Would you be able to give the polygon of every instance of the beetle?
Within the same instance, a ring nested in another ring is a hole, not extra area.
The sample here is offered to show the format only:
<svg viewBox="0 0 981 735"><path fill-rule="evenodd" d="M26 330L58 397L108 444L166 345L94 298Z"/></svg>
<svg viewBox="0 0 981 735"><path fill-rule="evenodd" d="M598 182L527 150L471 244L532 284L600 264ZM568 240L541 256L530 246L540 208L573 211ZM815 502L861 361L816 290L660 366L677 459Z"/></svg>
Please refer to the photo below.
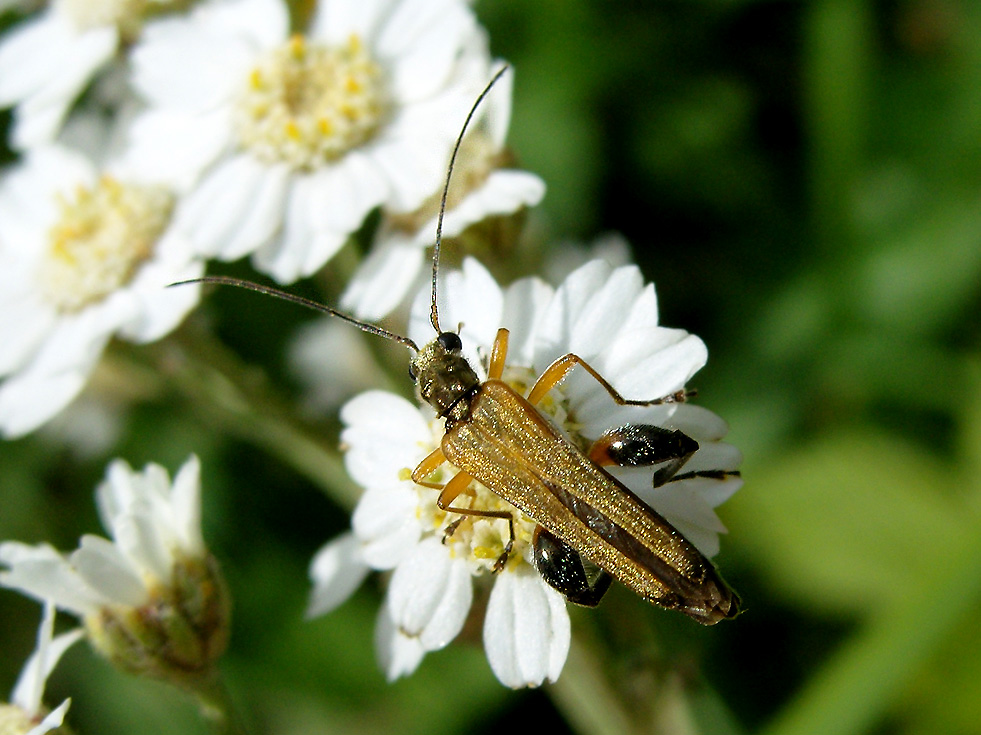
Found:
<svg viewBox="0 0 981 735"><path fill-rule="evenodd" d="M596 606L615 578L655 605L681 612L703 624L714 624L739 613L740 599L701 552L666 520L602 467L607 466L656 466L652 481L654 487L685 477L704 476L721 479L732 472L679 472L698 449L698 443L682 432L651 425L626 425L609 430L584 453L538 410L535 406L577 366L592 376L618 405L645 406L682 402L690 395L683 391L649 400L627 400L583 358L571 353L556 359L541 375L525 397L502 380L508 349L508 329L499 329L491 352L486 380L482 380L462 352L460 334L442 329L439 322L437 296L442 225L454 162L471 118L498 78L508 69L500 68L472 106L451 153L440 204L433 255L431 321L437 337L421 348L410 339L308 299L260 284L222 276L208 276L192 281L238 286L296 303L347 321L362 330L407 346L413 353L409 371L420 399L428 403L445 423L442 443L410 472L414 483L440 490L436 506L461 517L446 529L445 541L465 517L501 518L508 522L510 537L493 569L503 570L515 541L512 512L459 506L452 504L477 480L537 523L533 538L534 564L545 581L576 605ZM445 485L428 480L446 462L458 470Z"/></svg>

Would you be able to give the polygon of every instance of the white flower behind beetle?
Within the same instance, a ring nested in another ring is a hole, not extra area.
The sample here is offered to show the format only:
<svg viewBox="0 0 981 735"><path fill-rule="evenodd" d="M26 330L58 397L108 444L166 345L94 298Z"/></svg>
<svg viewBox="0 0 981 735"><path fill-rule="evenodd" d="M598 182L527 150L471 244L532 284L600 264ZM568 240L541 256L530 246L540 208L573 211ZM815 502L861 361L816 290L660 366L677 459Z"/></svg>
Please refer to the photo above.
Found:
<svg viewBox="0 0 981 735"><path fill-rule="evenodd" d="M282 0L211 0L185 17L159 21L146 29L142 42L133 50L134 84L149 106L134 122L130 158L138 169L157 173L189 190L178 212L178 224L202 254L229 260L252 254L256 267L284 283L313 273L331 258L372 209L383 204L403 211L417 207L439 184L448 150L464 114L486 79L469 78L475 64L458 62L481 34L469 6L461 0L332 0L320 3L304 33L290 36L288 10Z"/></svg>
<svg viewBox="0 0 981 735"><path fill-rule="evenodd" d="M446 646L460 631L471 606L473 578L493 581L484 619L484 646L492 670L501 682L511 687L534 686L558 678L568 652L570 632L564 597L544 582L534 566L531 542L536 524L486 488L474 482L472 507L513 513L516 541L507 564L497 576L491 573L509 538L507 521L446 513L436 507L437 490L413 484L409 473L442 440L443 426L428 406L418 407L391 393L373 391L354 398L342 409L347 470L366 489L352 517L352 532L326 545L312 560L311 574L314 584L308 615L322 615L345 600L370 570L394 570L375 636L380 660L390 679L413 672L426 652ZM440 283L440 317L443 325L459 325L464 352L480 374L499 327L511 330L505 380L523 394L553 360L571 351L586 360L628 398L653 398L675 394L704 364L708 353L700 339L684 331L659 327L655 293L634 266L614 268L595 260L572 272L557 290L534 278L519 280L503 291L476 261L467 259L462 272L445 274ZM653 468L605 468L660 513L707 556L718 552L718 534L726 531L712 509L741 487L741 480L732 474L741 460L738 450L720 441L727 427L715 414L687 403L619 407L591 376L574 371L539 406L577 444L587 446L610 429L634 422L683 430L701 446L685 466L685 471L717 471L717 477L694 476L652 487ZM421 345L433 338L428 289L420 293L413 306L408 336ZM447 481L455 471L444 464L434 481Z"/></svg>
<svg viewBox="0 0 981 735"><path fill-rule="evenodd" d="M25 149L53 141L72 105L85 88L103 71L111 66L120 46L133 41L139 34L146 16L177 4L174 0L53 0L50 6L36 17L25 21L0 40L0 108L17 104L13 141L14 148Z"/></svg>
<svg viewBox="0 0 981 735"><path fill-rule="evenodd" d="M193 455L179 471L172 484L165 469L152 463L141 472L135 472L121 459L110 464L106 479L96 491L100 518L113 539L84 535L77 550L65 556L46 544L31 546L13 541L0 544L0 563L8 568L0 574L0 585L16 589L39 599L46 599L83 620L91 643L101 654L125 670L188 686L208 674L227 644L229 605L226 591L216 563L205 548L200 529L200 465Z"/></svg>
<svg viewBox="0 0 981 735"><path fill-rule="evenodd" d="M115 335L140 343L156 340L175 328L198 300L199 287L167 289L168 283L202 276L205 264L194 257L187 243L169 227L173 198L166 189L99 172L86 157L59 146L36 147L0 181L0 354L0 433L11 438L26 434L52 418L82 390L109 339Z"/></svg>
<svg viewBox="0 0 981 735"><path fill-rule="evenodd" d="M505 142L510 121L514 73L509 71L499 78L482 103L461 144L448 194L441 236L447 240L458 236L473 225L494 218L517 213L540 202L545 192L545 184L537 175L517 168ZM362 319L376 321L387 315L398 306L417 283L424 269L425 252L435 241L437 219L443 186L441 181L439 186L420 207L411 212L385 211L373 249L351 279L341 299L341 307ZM503 66L503 61L490 66L481 58L481 71L477 77L489 78L492 70ZM482 243L486 247L498 250L498 242ZM493 240L496 233L492 230L484 239Z"/></svg>
<svg viewBox="0 0 981 735"><path fill-rule="evenodd" d="M46 601L43 606L43 614L37 637L37 647L25 665L15 686L9 704L0 703L0 733L12 735L42 735L60 727L70 704L70 698L49 713L43 706L42 699L47 679L66 650L85 634L81 628L57 636L53 636L55 613L55 605Z"/></svg>

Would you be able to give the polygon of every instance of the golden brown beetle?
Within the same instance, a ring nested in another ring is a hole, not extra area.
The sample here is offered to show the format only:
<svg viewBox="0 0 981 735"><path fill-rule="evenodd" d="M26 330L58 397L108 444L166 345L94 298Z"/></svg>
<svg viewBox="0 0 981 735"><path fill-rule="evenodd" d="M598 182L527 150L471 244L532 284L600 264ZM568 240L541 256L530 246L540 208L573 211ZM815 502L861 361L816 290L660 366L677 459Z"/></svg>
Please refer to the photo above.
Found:
<svg viewBox="0 0 981 735"><path fill-rule="evenodd" d="M440 329L436 303L442 221L453 165L469 121L505 66L495 76L471 108L452 153L442 196L433 257L431 320L438 336L421 349L411 340L313 301L255 283L224 277L204 277L197 281L239 286L284 299L343 319L363 330L404 344L415 353L409 368L419 394L446 423L440 447L424 459L410 474L415 483L441 490L436 504L443 510L469 516L504 518L510 523L510 539L494 568L503 569L514 543L513 518L510 512L451 506L475 479L538 523L534 536L535 564L545 580L573 602L594 607L608 589L611 575L654 604L683 613L706 625L738 614L739 598L720 577L711 562L662 517L607 472L601 465L660 466L652 476L655 487L681 476L676 473L698 449L697 442L681 432L648 425L629 425L610 430L584 454L534 407L577 366L589 372L618 404L644 406L685 400L684 391L651 400L626 400L593 368L575 354L564 355L546 369L525 398L501 380L507 354L508 330L499 329L491 355L487 380L482 382L463 354L459 334ZM426 480L446 461L460 469L445 486ZM730 472L701 472L684 474L722 478ZM586 571L593 564L599 573Z"/></svg>

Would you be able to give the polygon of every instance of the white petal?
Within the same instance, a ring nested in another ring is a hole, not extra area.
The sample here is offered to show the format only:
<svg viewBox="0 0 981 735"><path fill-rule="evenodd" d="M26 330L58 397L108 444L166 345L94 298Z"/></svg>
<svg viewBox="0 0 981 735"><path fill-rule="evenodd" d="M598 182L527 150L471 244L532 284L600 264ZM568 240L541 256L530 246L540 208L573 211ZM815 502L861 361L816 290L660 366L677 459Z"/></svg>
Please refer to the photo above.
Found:
<svg viewBox="0 0 981 735"><path fill-rule="evenodd" d="M411 549L418 543L422 530L417 514L418 500L416 493L402 485L394 487L369 487L360 500L352 516L351 523L352 529L362 545L361 556L364 562L373 569L382 570L392 569L404 559L407 549Z"/></svg>
<svg viewBox="0 0 981 735"><path fill-rule="evenodd" d="M15 147L26 149L52 141L69 107L97 70L110 59L117 45L117 33L114 26L99 27L79 32L53 8L37 19L18 28L0 44L0 104L7 105L20 101L13 137Z"/></svg>
<svg viewBox="0 0 981 735"><path fill-rule="evenodd" d="M227 103L243 82L258 53L277 44L286 38L289 21L285 5L278 0L218 0L198 5L190 14L167 17L148 24L142 33L142 41L133 49L134 69L134 84L143 96L154 104L192 112L202 112Z"/></svg>
<svg viewBox="0 0 981 735"><path fill-rule="evenodd" d="M184 551L201 556L205 555L205 546L201 531L201 494L200 461L196 455L192 454L175 476L170 496L170 503L176 531L180 539Z"/></svg>
<svg viewBox="0 0 981 735"><path fill-rule="evenodd" d="M41 722L26 733L26 735L42 735L58 728L63 724L64 718L70 706L71 700L72 699L68 698L46 716Z"/></svg>
<svg viewBox="0 0 981 735"><path fill-rule="evenodd" d="M67 25L52 9L28 20L8 31L0 44L0 105L5 107L13 105L41 86L57 69L62 60L59 53L64 47L69 30Z"/></svg>
<svg viewBox="0 0 981 735"><path fill-rule="evenodd" d="M305 262L314 248L338 249L343 243L343 239L330 243L323 240L317 242L318 234L311 225L310 212L314 206L324 204L316 201L309 176L297 177L290 177L289 190L285 198L285 206L280 233L255 252L252 259L256 268L270 275L281 283L289 283L300 277Z"/></svg>
<svg viewBox="0 0 981 735"><path fill-rule="evenodd" d="M535 364L536 369L542 370L562 355L572 351L573 333L579 320L579 316L589 298L604 286L612 269L602 261L594 260L588 262L569 275L556 291L555 296L542 317L539 342L536 347Z"/></svg>
<svg viewBox="0 0 981 735"><path fill-rule="evenodd" d="M305 615L308 619L328 613L347 600L361 584L370 568L361 560L359 540L351 533L347 533L323 546L315 555L310 565L309 573L313 586Z"/></svg>
<svg viewBox="0 0 981 735"><path fill-rule="evenodd" d="M399 0L370 0L363 2L337 2L317 3L316 12L310 23L309 35L330 45L340 45L346 43L352 34L356 34L371 44L377 29L378 24L386 18L392 4Z"/></svg>
<svg viewBox="0 0 981 735"><path fill-rule="evenodd" d="M200 284L189 284L176 288L166 288L170 284L204 276L205 265L203 261L190 259L180 264L164 262L156 259L145 264L127 289L127 294L134 302L132 319L119 329L120 336L138 343L152 342L164 336L177 327L188 313L196 306L200 299ZM172 246L189 245L176 232L172 232L157 243L158 259L164 256L163 250Z"/></svg>
<svg viewBox="0 0 981 735"><path fill-rule="evenodd" d="M245 221L254 201L263 189L266 175L276 172L247 154L239 154L221 162L211 170L203 181L183 201L175 217L176 227L190 239L200 254L230 260L238 259L263 244L259 236L269 234L240 232L240 225Z"/></svg>
<svg viewBox="0 0 981 735"><path fill-rule="evenodd" d="M3 340L4 348L0 353L0 376L9 374L25 365L55 326L56 318L54 311L40 300L35 292L22 295L20 299L4 299L4 303L0 306L0 336Z"/></svg>
<svg viewBox="0 0 981 735"><path fill-rule="evenodd" d="M43 615L37 638L37 646L23 668L10 698L10 702L18 706L27 713L34 716L40 713L45 684L51 672L66 650L84 635L84 629L80 628L53 638L53 629L55 610L53 603L46 601L43 606Z"/></svg>
<svg viewBox="0 0 981 735"><path fill-rule="evenodd" d="M375 141L366 152L370 157L374 168L380 172L386 184L385 198L381 203L396 212L411 212L420 207L440 186L445 175L445 170L452 139L439 136L430 121L409 123L403 121L397 126L389 129L386 136ZM402 110L403 118L409 111Z"/></svg>
<svg viewBox="0 0 981 735"><path fill-rule="evenodd" d="M314 204L305 215L316 231L337 232L347 234L359 228L366 214L384 201L388 184L372 158L357 150L353 150L336 163L306 176Z"/></svg>
<svg viewBox="0 0 981 735"><path fill-rule="evenodd" d="M509 339L508 364L519 365L529 367L533 366L534 352L540 318L546 306L553 299L554 289L539 278L524 278L513 283L505 290L501 321L501 325L510 330Z"/></svg>
<svg viewBox="0 0 981 735"><path fill-rule="evenodd" d="M284 164L263 167L262 175L254 189L252 199L247 210L243 213L236 232L229 240L224 250L226 253L249 252L273 240L282 226L285 199L288 192L291 174ZM227 254L225 259L232 259Z"/></svg>
<svg viewBox="0 0 981 735"><path fill-rule="evenodd" d="M545 184L537 175L522 171L506 169L493 171L481 187L471 192L451 210L446 213L442 233L443 238L455 237L460 234L468 227L489 217L513 213L524 207L534 206L540 202L545 192ZM419 230L418 239L422 244L429 244L435 240L435 218Z"/></svg>
<svg viewBox="0 0 981 735"><path fill-rule="evenodd" d="M564 600L561 595L542 581L539 575L524 564L513 571L504 571L496 580L489 599L484 626L484 644L489 663L496 677L505 685L514 688L538 686L547 680L554 681L558 678L568 653L571 637L569 619Z"/></svg>
<svg viewBox="0 0 981 735"><path fill-rule="evenodd" d="M399 630L390 617L387 606L383 604L380 608L375 630L375 649L379 665L385 673L389 682L414 672L421 662L426 652L419 638L407 636Z"/></svg>
<svg viewBox="0 0 981 735"><path fill-rule="evenodd" d="M349 282L340 302L341 308L364 320L375 322L388 315L401 303L416 284L422 270L424 255L423 249L402 239L392 239L374 248L366 259L362 262Z"/></svg>
<svg viewBox="0 0 981 735"><path fill-rule="evenodd" d="M42 545L34 547L14 542L0 543L0 562L9 567L9 571L0 573L0 584L20 591L42 601L51 600L60 608L83 617L111 601L87 586L67 561L50 546Z"/></svg>
<svg viewBox="0 0 981 735"><path fill-rule="evenodd" d="M376 42L376 50L379 56L394 63L392 85L401 101L415 100L432 95L447 81L453 69L453 62L459 54L462 41L473 34L475 23L472 13L466 4L449 0L402 0L390 15Z"/></svg>
<svg viewBox="0 0 981 735"><path fill-rule="evenodd" d="M180 16L163 19L148 25L143 32L143 41L135 46L131 54L133 86L152 104L193 113L211 110L218 106L229 104L243 82L255 58L255 50L245 39L226 33L210 33L195 22L192 16Z"/></svg>
<svg viewBox="0 0 981 735"><path fill-rule="evenodd" d="M710 442L716 442L724 437L728 432L728 425L723 419L708 409L689 403L677 405L669 420L665 425L682 431L701 443ZM723 469L736 469L734 465Z"/></svg>
<svg viewBox="0 0 981 735"><path fill-rule="evenodd" d="M342 443L348 447L345 457L345 465L354 480L365 487L392 487L403 469L412 469L435 446L430 428L417 407L401 397L381 391L370 391L354 398L342 408L341 417L346 426L341 435Z"/></svg>
<svg viewBox="0 0 981 735"><path fill-rule="evenodd" d="M7 438L17 438L34 430L55 416L75 398L85 385L94 365L86 364L67 369L64 373L53 375L39 375L34 372L23 372L14 377L9 378L0 385L0 432Z"/></svg>
<svg viewBox="0 0 981 735"><path fill-rule="evenodd" d="M126 514L117 519L114 534L115 543L131 561L145 573L151 574L160 582L169 581L174 561L172 551L164 537L164 530L154 517L146 513L136 514Z"/></svg>
<svg viewBox="0 0 981 735"><path fill-rule="evenodd" d="M669 395L683 388L691 378L707 361L707 350L701 339L682 330L669 330L662 328L658 331L663 335L670 334L670 339L677 341L636 362L630 369L620 374L608 374L601 359L591 362L605 376L624 397L639 400L653 399ZM582 371L577 375L572 375L565 388L578 414L584 416L611 409L612 399L602 387Z"/></svg>
<svg viewBox="0 0 981 735"><path fill-rule="evenodd" d="M390 584L386 601L392 620L405 635L418 638L426 651L443 648L458 634L466 618L472 599L472 587L469 570L464 558L451 559L449 549L433 536L424 540L413 548L395 570Z"/></svg>
<svg viewBox="0 0 981 735"><path fill-rule="evenodd" d="M147 590L129 560L125 558L118 547L106 539L90 535L86 535L81 538L80 548L71 554L70 560L72 565L88 586L106 598L116 603L132 606L138 606L147 600Z"/></svg>
<svg viewBox="0 0 981 735"><path fill-rule="evenodd" d="M126 168L146 178L166 182L179 191L187 191L208 166L218 159L231 143L231 109L219 108L206 114L191 115L169 109L153 108L136 116L130 124L128 132L130 145L123 162Z"/></svg>

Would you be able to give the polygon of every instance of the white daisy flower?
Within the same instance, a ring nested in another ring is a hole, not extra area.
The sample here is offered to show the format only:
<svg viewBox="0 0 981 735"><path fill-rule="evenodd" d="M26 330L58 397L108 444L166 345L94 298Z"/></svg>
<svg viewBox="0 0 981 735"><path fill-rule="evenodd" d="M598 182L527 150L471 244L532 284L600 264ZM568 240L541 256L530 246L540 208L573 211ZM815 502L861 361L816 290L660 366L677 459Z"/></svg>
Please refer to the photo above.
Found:
<svg viewBox="0 0 981 735"><path fill-rule="evenodd" d="M42 704L44 689L47 679L66 650L84 635L84 631L79 629L57 636L53 636L55 613L55 606L47 600L43 606L42 620L38 632L36 649L25 665L15 686L9 704L0 704L0 732L4 733L28 735L42 735L61 726L71 701L67 699L50 713Z"/></svg>
<svg viewBox="0 0 981 735"><path fill-rule="evenodd" d="M155 340L172 331L199 299L199 288L165 289L166 284L203 275L204 263L195 258L188 244L168 227L173 198L165 188L128 181L98 170L87 158L59 146L43 146L29 152L23 161L0 180L0 341L4 346L0 358L0 432L9 437L24 435L52 418L82 390L109 339L115 335L140 343Z"/></svg>
<svg viewBox="0 0 981 735"><path fill-rule="evenodd" d="M442 233L444 240L457 237L470 227L489 218L512 214L538 204L544 196L545 184L537 175L517 169L505 143L511 113L513 73L509 72L498 80L482 104L477 117L465 136L458 154L448 195ZM424 270L425 250L434 244L438 213L443 188L442 183L419 208L407 213L386 210L372 251L351 279L340 301L342 308L365 320L376 321L391 313L418 283ZM482 55L480 62L484 68L476 77L489 78L492 68L499 68L504 62L488 65Z"/></svg>
<svg viewBox="0 0 981 735"><path fill-rule="evenodd" d="M22 150L54 140L71 106L86 87L100 74L112 66L119 47L134 40L139 34L146 16L166 9L174 0L53 0L49 7L36 17L25 21L6 35L0 43L0 107L17 105L12 145Z"/></svg>
<svg viewBox="0 0 981 735"><path fill-rule="evenodd" d="M537 524L478 483L472 484L472 508L510 512L514 520L514 547L501 573L492 573L510 538L507 521L442 512L435 503L439 491L412 483L410 472L441 443L443 424L428 406L419 407L393 394L375 391L354 398L342 409L347 470L366 490L352 517L352 532L326 545L311 562L313 589L308 614L322 615L345 600L371 570L394 570L375 637L381 663L390 679L412 672L426 652L443 647L458 634L472 604L472 578L494 580L484 620L484 648L496 677L510 687L534 686L557 679L569 650L569 621L563 596L546 584L534 566L531 540ZM669 396L682 389L707 358L703 342L686 331L659 327L655 292L633 265L614 269L595 260L574 271L555 291L539 279L521 279L503 291L477 262L468 258L461 273L446 273L439 287L442 324L460 325L464 353L481 374L499 326L511 329L505 381L523 394L553 360L571 351L584 358L628 398ZM718 534L726 531L712 509L740 488L741 480L733 474L741 459L737 450L721 441L726 425L711 412L688 403L619 407L592 377L575 371L538 406L580 446L588 446L610 429L633 423L680 429L699 443L699 449L685 466L685 473L701 473L652 487L653 468L606 468L660 513L707 556L718 552ZM414 302L408 336L419 344L432 337L428 289ZM445 464L433 480L445 483L456 471Z"/></svg>
<svg viewBox="0 0 981 735"><path fill-rule="evenodd" d="M203 254L229 260L252 254L256 267L284 283L317 271L361 224L367 212L382 204L401 210L413 210L437 187L454 134L485 79L468 78L475 65L458 63L465 51L482 36L470 9L462 0L332 0L320 3L304 35L290 35L287 8L281 0L213 0L185 17L161 21L146 28L142 43L133 50L134 82L149 108L133 122L130 157L137 169L153 172L190 189L177 214L178 224Z"/></svg>
<svg viewBox="0 0 981 735"><path fill-rule="evenodd" d="M146 674L181 684L207 673L227 646L229 602L217 565L206 549L200 530L200 464L193 455L179 471L172 485L166 469L151 463L141 472L135 472L122 460L113 461L95 495L100 516L113 541L90 535L83 536L78 550L64 556L47 544L32 546L16 542L0 543L0 563L8 568L0 576L0 584L43 600L50 600L58 607L82 618L94 648L126 671Z"/></svg>

